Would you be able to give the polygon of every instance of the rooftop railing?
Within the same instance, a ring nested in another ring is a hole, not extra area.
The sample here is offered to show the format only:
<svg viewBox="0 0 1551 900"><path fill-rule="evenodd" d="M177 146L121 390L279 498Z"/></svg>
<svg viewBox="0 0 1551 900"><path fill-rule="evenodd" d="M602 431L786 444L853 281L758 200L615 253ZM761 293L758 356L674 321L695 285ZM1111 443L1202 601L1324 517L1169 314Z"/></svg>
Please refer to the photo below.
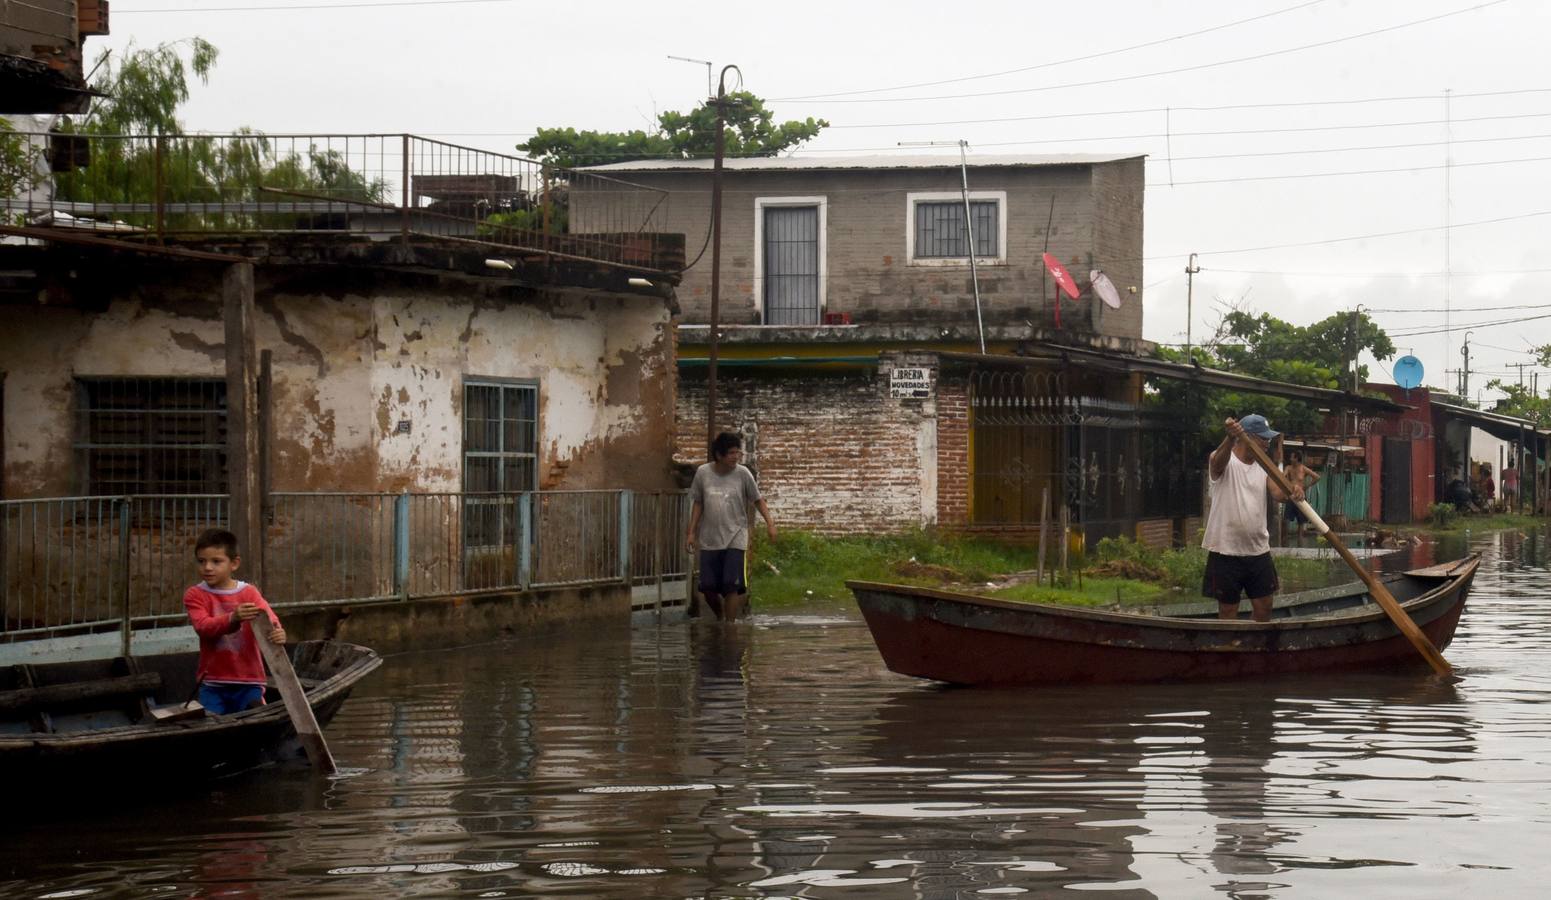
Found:
<svg viewBox="0 0 1551 900"><path fill-rule="evenodd" d="M650 272L676 272L683 264L683 236L657 233L667 222L668 192L610 177L408 134L274 134L120 135L1 132L0 224L30 228L69 229L122 240L183 241L251 235L338 235L369 239L431 240L480 246L516 256L547 257L601 263ZM569 203L574 192L588 197L585 232L572 228Z"/></svg>

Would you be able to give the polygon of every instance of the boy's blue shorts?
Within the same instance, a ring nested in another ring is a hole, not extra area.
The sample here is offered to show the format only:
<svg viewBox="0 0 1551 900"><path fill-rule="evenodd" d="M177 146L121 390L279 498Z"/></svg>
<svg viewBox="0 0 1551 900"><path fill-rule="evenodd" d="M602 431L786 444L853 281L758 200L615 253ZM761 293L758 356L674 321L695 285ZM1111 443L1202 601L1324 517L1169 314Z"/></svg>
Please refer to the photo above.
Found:
<svg viewBox="0 0 1551 900"><path fill-rule="evenodd" d="M197 698L208 713L224 715L243 711L261 704L264 688L263 684L247 684L201 683Z"/></svg>

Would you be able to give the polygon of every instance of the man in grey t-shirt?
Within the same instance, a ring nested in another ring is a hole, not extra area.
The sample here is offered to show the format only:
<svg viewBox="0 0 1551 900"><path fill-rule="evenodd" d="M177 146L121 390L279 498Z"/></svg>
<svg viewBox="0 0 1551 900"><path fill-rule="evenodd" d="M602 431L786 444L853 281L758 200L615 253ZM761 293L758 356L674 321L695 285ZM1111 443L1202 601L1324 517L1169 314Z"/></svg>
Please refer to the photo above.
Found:
<svg viewBox="0 0 1551 900"><path fill-rule="evenodd" d="M743 615L746 602L745 554L748 548L750 519L749 506L757 508L765 521L769 538L776 540L776 526L751 472L742 465L742 438L736 434L722 431L712 443L713 461L698 467L690 489L692 507L686 541L690 550L699 550L700 588L708 604L721 620L731 620Z"/></svg>

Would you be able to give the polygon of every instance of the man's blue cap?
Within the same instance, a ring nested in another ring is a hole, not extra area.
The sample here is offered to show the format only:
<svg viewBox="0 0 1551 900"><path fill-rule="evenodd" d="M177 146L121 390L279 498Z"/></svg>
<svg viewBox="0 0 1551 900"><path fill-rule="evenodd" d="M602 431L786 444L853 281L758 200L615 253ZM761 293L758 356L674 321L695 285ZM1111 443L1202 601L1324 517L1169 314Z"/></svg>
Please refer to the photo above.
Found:
<svg viewBox="0 0 1551 900"><path fill-rule="evenodd" d="M1251 414L1240 419L1239 423L1247 433L1268 440L1278 437L1280 433L1271 429L1265 417L1258 414Z"/></svg>

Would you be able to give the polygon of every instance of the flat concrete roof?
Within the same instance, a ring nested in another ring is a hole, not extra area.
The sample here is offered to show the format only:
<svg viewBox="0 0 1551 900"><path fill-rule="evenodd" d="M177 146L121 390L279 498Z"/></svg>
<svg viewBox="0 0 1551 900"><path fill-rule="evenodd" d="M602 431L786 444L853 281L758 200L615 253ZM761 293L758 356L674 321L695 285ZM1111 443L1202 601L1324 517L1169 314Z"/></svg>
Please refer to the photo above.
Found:
<svg viewBox="0 0 1551 900"><path fill-rule="evenodd" d="M918 155L861 155L849 157L823 156L743 157L724 159L724 171L901 170L959 168L960 162L958 155L942 154ZM1110 154L1004 155L969 155L969 168L1028 168L1058 166L1088 165L1145 158L1145 154L1133 153ZM710 171L713 167L712 159L659 159L641 160L582 167L586 172L689 172Z"/></svg>

